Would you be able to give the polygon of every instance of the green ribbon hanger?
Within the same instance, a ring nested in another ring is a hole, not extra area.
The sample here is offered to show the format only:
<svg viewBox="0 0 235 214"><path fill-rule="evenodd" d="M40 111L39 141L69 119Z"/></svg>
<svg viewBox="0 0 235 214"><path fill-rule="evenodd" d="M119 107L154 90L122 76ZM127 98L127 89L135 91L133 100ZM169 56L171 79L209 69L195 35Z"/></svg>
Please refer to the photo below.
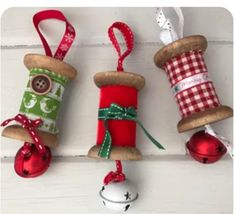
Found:
<svg viewBox="0 0 235 214"><path fill-rule="evenodd" d="M100 157L108 159L110 155L110 151L112 146L112 138L110 132L108 128L108 120L128 120L135 121L141 128L149 139L154 144L160 149L165 149L162 145L151 136L138 119L137 117L137 113L134 107L127 107L127 108L119 106L118 104L112 103L109 108L105 108L99 109L98 115L98 119L103 120L104 120L105 134L105 136L98 154Z"/></svg>

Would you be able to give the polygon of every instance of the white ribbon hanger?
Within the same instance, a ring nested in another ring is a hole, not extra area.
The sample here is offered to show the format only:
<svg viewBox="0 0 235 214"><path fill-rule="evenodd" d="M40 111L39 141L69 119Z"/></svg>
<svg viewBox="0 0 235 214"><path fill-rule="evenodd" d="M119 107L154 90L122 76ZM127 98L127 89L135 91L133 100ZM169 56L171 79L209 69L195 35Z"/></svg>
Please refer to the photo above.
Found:
<svg viewBox="0 0 235 214"><path fill-rule="evenodd" d="M170 43L183 37L183 33L184 19L183 14L180 8L179 7L175 7L173 8L178 18L178 26L175 26L173 25L171 20L165 16L163 8L157 8L156 15L157 24L158 24L161 29L160 36L160 40L166 45Z"/></svg>
<svg viewBox="0 0 235 214"><path fill-rule="evenodd" d="M166 16L163 8L159 7L156 11L156 19L157 23L161 29L160 36L160 40L166 45L179 39L183 38L184 16L183 18L183 15L182 10L178 7L173 7L173 9L177 16L178 20L178 25L174 25L171 19L172 18L166 17ZM233 149L232 145L229 140L224 137L223 136L216 133L209 124L204 126L206 128L205 132L213 136L223 143L227 150L230 156L233 158L234 154L233 153Z"/></svg>

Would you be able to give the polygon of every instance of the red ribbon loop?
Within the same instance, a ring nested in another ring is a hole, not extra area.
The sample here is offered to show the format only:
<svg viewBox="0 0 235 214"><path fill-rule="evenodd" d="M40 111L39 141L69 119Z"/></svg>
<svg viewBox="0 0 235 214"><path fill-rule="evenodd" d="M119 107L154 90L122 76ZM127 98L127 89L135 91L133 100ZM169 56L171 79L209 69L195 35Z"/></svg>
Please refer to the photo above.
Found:
<svg viewBox="0 0 235 214"><path fill-rule="evenodd" d="M65 56L72 44L75 38L75 34L76 35L74 27L70 24L62 12L57 10L44 10L46 11L41 11L37 13L33 16L33 22L36 29L43 44L46 55L51 57L53 56L50 48L46 40L43 35L40 31L39 27L39 23L42 21L50 19L56 19L65 22L66 25L65 32L59 45L54 55L54 58L61 60L63 60Z"/></svg>
<svg viewBox="0 0 235 214"><path fill-rule="evenodd" d="M12 121L15 121L23 125L22 126L22 127L27 130L37 148L40 153L45 153L46 151L46 149L44 145L41 141L38 135L37 136L36 128L40 126L41 125L43 121L41 119L37 119L33 120L29 119L24 115L23 114L19 114L12 118L8 119L2 122L1 126L5 126Z"/></svg>
<svg viewBox="0 0 235 214"><path fill-rule="evenodd" d="M125 175L122 171L122 165L120 160L116 160L116 168L117 168L116 172L114 172L112 171L107 174L104 179L104 185L107 185L112 182L121 182L125 181L126 177L125 179Z"/></svg>
<svg viewBox="0 0 235 214"><path fill-rule="evenodd" d="M124 23L120 22L115 22L109 27L108 32L109 37L118 54L119 58L118 59L117 71L123 71L123 62L126 57L130 54L133 48L134 44L134 36L132 31L129 27L129 26ZM127 49L122 55L121 52L120 46L114 34L114 28L119 30L122 34L125 40L126 45Z"/></svg>

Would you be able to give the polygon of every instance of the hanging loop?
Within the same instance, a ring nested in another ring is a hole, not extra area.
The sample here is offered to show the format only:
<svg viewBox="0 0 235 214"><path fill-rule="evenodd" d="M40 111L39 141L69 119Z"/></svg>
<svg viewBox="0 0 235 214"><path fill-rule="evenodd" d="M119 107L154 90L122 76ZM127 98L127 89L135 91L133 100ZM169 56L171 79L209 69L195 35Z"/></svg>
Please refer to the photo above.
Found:
<svg viewBox="0 0 235 214"><path fill-rule="evenodd" d="M115 22L109 27L108 32L109 37L118 54L118 60L117 67L117 71L123 71L123 62L126 57L130 54L133 48L134 44L134 37L133 33L129 27L129 26L122 22ZM114 33L114 29L116 29L120 31L125 40L125 42L127 49L122 55L121 52L120 46Z"/></svg>
<svg viewBox="0 0 235 214"><path fill-rule="evenodd" d="M47 56L53 57L60 60L63 60L66 54L70 48L75 38L75 34L76 35L74 27L69 23L64 15L61 11L55 10L44 10L46 11L41 11L37 13L33 16L33 23L38 33L43 45L45 52ZM65 32L57 49L54 55L54 57L51 50L46 40L40 30L39 27L40 22L43 21L44 21L49 19L54 19L65 22L66 25Z"/></svg>
<svg viewBox="0 0 235 214"><path fill-rule="evenodd" d="M160 36L160 40L166 45L183 37L184 18L181 8L177 7L173 7L173 9L177 16L178 20L178 26L174 25L172 21L172 17L170 18L165 15L164 10L164 9L160 7L161 8L157 8L156 13L156 19L157 23L161 29Z"/></svg>

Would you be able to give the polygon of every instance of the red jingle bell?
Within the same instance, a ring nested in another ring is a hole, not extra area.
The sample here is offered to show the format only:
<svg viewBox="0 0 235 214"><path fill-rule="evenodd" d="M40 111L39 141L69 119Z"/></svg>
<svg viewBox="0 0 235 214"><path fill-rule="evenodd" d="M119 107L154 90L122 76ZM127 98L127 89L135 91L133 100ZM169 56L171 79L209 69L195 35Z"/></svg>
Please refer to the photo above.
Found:
<svg viewBox="0 0 235 214"><path fill-rule="evenodd" d="M15 159L14 168L16 173L20 176L26 178L31 178L39 176L45 172L48 168L50 164L51 160L51 153L50 149L46 145L46 152L42 153L40 153L34 144L32 144L25 142L24 146L20 148L16 155Z"/></svg>
<svg viewBox="0 0 235 214"><path fill-rule="evenodd" d="M213 163L219 160L227 151L226 147L223 144L220 140L204 131L199 131L194 134L187 143L186 145L192 157L196 160L200 162L205 164L208 163Z"/></svg>

